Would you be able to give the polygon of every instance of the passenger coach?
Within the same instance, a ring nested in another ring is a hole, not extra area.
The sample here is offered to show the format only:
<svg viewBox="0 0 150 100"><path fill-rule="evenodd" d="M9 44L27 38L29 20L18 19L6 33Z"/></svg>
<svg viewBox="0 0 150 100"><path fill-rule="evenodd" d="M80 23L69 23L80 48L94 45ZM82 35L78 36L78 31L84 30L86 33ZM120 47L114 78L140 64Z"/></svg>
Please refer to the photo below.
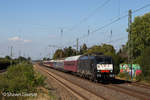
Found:
<svg viewBox="0 0 150 100"><path fill-rule="evenodd" d="M77 72L78 68L77 70L78 66L79 57L80 59L81 55L80 55L76 56L68 57L64 60L64 70L72 72Z"/></svg>

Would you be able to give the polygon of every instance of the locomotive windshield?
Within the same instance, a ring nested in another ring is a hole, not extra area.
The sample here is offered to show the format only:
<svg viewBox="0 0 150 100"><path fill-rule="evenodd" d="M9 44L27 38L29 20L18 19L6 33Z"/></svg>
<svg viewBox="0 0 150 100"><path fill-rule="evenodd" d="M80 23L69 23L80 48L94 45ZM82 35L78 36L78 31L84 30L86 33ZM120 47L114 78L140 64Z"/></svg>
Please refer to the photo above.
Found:
<svg viewBox="0 0 150 100"><path fill-rule="evenodd" d="M110 57L97 57L96 60L97 63L100 64L112 64L112 58Z"/></svg>
<svg viewBox="0 0 150 100"><path fill-rule="evenodd" d="M112 64L112 58L110 57L106 57L105 60L105 64Z"/></svg>

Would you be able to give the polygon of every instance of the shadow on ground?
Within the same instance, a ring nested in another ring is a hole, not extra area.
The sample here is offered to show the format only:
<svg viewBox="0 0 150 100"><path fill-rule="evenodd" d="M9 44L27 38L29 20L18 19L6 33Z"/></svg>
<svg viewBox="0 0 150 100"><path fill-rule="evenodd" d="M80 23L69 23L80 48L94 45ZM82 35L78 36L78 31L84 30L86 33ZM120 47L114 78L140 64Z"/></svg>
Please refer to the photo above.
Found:
<svg viewBox="0 0 150 100"><path fill-rule="evenodd" d="M107 81L109 80L103 80L98 83L100 83L105 84L103 85L112 84L119 84L132 83L130 81L118 79L115 79L111 80Z"/></svg>

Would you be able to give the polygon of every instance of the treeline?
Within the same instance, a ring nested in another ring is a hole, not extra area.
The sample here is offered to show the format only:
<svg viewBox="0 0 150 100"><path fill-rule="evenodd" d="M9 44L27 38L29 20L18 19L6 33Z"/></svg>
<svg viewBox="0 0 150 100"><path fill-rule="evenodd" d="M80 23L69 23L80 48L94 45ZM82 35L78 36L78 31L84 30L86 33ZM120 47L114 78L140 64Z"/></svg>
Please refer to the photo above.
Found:
<svg viewBox="0 0 150 100"><path fill-rule="evenodd" d="M26 58L21 56L17 58L13 59L9 56L4 57L6 58L0 58L0 70L5 69L9 66L12 65L17 64L24 61L27 62L28 62L32 59L30 57Z"/></svg>

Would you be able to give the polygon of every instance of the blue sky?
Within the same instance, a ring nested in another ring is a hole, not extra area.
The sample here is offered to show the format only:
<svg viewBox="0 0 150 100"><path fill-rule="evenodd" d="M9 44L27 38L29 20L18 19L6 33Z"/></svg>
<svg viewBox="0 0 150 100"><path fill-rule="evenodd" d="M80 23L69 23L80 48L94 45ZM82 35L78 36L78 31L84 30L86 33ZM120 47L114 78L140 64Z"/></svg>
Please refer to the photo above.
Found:
<svg viewBox="0 0 150 100"><path fill-rule="evenodd" d="M55 48L48 47L48 45L67 46L76 44L75 39L87 34L88 27L92 31L106 24L111 22L113 18L118 18L119 16L126 15L129 9L135 10L145 5L150 3L150 0L0 0L0 56L10 55L10 47L13 46L13 56L16 57L20 54L24 56L30 56L34 59L38 59L53 53ZM128 19L127 17L107 27L103 28L103 29L92 34L85 38L79 39L79 44L87 43L89 47L93 45L98 44L105 43L111 40L114 42L109 43L114 45L117 50L121 45L126 43L128 34L126 31L128 23ZM150 7L146 7L148 8L143 9L138 12L133 14L133 20L135 16L140 16L144 14L150 12ZM63 35L60 34L60 29L63 29ZM112 38L110 33L112 29ZM106 2L107 2L103 7L102 5ZM119 39L122 39L119 41L114 41ZM88 19L83 21L86 17Z"/></svg>

